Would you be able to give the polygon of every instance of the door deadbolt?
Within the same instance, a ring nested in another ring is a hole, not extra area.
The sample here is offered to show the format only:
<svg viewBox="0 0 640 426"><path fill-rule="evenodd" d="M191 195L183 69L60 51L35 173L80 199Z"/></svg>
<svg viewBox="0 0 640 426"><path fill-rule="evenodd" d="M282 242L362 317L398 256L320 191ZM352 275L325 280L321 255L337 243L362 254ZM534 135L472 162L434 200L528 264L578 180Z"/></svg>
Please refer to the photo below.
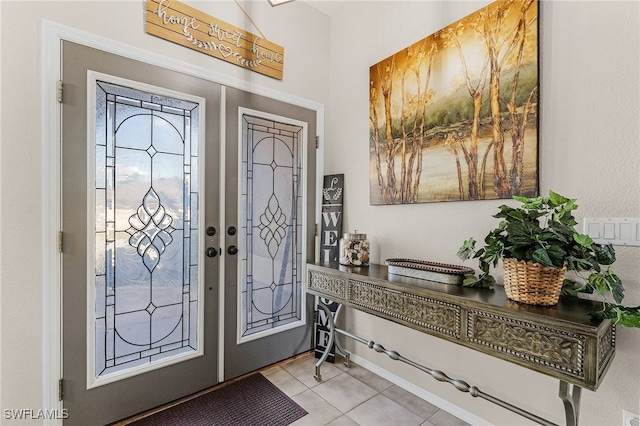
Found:
<svg viewBox="0 0 640 426"><path fill-rule="evenodd" d="M227 231L228 235L232 235L231 236L235 235L237 231L235 226L230 226Z"/></svg>
<svg viewBox="0 0 640 426"><path fill-rule="evenodd" d="M209 236L214 236L216 234L216 230L215 227L211 226L208 226L206 230L206 234Z"/></svg>

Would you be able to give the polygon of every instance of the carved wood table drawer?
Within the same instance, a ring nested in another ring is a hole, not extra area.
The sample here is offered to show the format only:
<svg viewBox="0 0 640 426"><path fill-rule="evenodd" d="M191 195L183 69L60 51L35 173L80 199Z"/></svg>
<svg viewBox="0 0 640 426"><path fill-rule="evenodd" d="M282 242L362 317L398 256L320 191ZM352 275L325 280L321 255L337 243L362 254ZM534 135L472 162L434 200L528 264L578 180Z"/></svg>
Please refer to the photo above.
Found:
<svg viewBox="0 0 640 426"><path fill-rule="evenodd" d="M507 299L501 285L491 289L476 289L433 282L404 276L389 274L386 266L372 264L368 267L350 267L337 264L308 264L307 292L371 314L517 364L578 386L595 391L599 385L615 353L615 326L608 320L592 320L587 313L599 309L598 302L562 297L557 306L548 307L525 305Z"/></svg>

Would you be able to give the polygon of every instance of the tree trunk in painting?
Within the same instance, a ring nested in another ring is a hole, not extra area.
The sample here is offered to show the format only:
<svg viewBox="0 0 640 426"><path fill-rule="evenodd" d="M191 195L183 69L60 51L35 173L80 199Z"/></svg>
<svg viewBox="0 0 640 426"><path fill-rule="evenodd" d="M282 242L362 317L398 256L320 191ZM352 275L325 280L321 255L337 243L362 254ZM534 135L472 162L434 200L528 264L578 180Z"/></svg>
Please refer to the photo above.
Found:
<svg viewBox="0 0 640 426"><path fill-rule="evenodd" d="M485 179L486 169L488 157L493 147L494 143L492 140L487 147L483 156L482 166L481 166L479 179L480 185L480 190L481 198L486 198L486 190Z"/></svg>
<svg viewBox="0 0 640 426"><path fill-rule="evenodd" d="M529 8L534 4L535 0L528 0L523 2L512 38L500 44L496 43L498 39L497 34L509 12L511 5L508 1L502 6L497 8L493 15L495 19L495 25L486 25L483 35L488 48L490 63L490 89L489 93L494 147L494 189L500 198L508 198L521 192L523 169L524 139L524 128L518 122L516 110L516 91L518 84L519 73L522 63L526 33L526 14ZM512 167L510 171L511 179L508 179L504 157L504 135L500 107L500 78L503 65L509 61L514 50L517 54L513 64L514 74L511 98L507 107L511 113L512 147ZM523 108L522 123L526 123L527 108ZM529 102L533 95L534 91L529 98ZM504 46L504 52L500 52ZM533 21L538 17L534 17Z"/></svg>
<svg viewBox="0 0 640 426"><path fill-rule="evenodd" d="M383 192L383 200L388 204L395 202L397 192L395 172L395 152L394 141L392 133L392 116L391 107L392 81L395 65L395 59L385 70L383 76L378 65L378 71L380 74L384 104L385 113L386 137L386 150L387 180L385 189Z"/></svg>
<svg viewBox="0 0 640 426"><path fill-rule="evenodd" d="M462 171L461 164L458 151L458 144L465 152L465 157L469 157L463 145L460 140L450 133L446 136L445 141L445 145L454 156L455 158L458 180L458 189L461 201L465 199L464 194L464 188L462 176Z"/></svg>
<svg viewBox="0 0 640 426"><path fill-rule="evenodd" d="M431 74L433 64L434 56L437 51L436 44L427 45L426 40L424 40L419 47L416 58L415 66L413 69L417 84L417 91L415 111L412 134L413 135L412 146L412 154L410 158L409 173L407 183L408 193L407 202L412 203L417 202L422 171L423 159L423 150L425 139L424 133L426 108L429 103L431 96L429 91ZM422 64L426 57L428 61L427 63L426 76L424 86L424 90L421 90L421 74ZM412 172L414 161L416 165L415 173Z"/></svg>
<svg viewBox="0 0 640 426"><path fill-rule="evenodd" d="M402 75L402 79L401 92L402 96L401 101L402 102L400 114L401 116L400 125L402 132L402 137L400 141L401 162L400 191L399 197L401 203L406 203L407 191L407 176L408 172L407 167L407 153L406 148L407 140L406 121L405 106L407 102L406 98L405 81L407 70L405 66Z"/></svg>
<svg viewBox="0 0 640 426"><path fill-rule="evenodd" d="M511 187L512 195L516 195L521 193L524 170L524 164L523 160L525 144L524 139L528 116L531 105L531 101L537 89L536 86L531 92L526 104L523 108L522 116L519 124L517 120L517 115L515 112L515 105L510 106L510 110L512 118L512 142L513 146L512 157L511 182Z"/></svg>
<svg viewBox="0 0 640 426"><path fill-rule="evenodd" d="M483 95L486 81L486 73L488 62L488 55L486 55L479 76L474 78L467 65L463 49L459 40L461 33L461 28L452 27L443 33L442 37L446 45L456 49L460 58L462 69L466 84L467 90L473 101L473 117L471 127L471 134L468 148L466 148L463 141L459 141L465 155L465 160L467 164L468 186L468 199L475 200L482 198L478 187L478 152L479 140L480 118ZM477 83L475 87L473 82L477 79ZM464 194L460 197L464 200ZM459 161L458 157L455 161Z"/></svg>
<svg viewBox="0 0 640 426"><path fill-rule="evenodd" d="M526 127L533 97L537 91L537 84L531 91L523 108L520 117L517 112L517 98L516 98L521 66L522 66L526 39L527 26L534 22L527 22L526 17L527 10L531 7L533 0L523 5L518 25L518 30L514 38L514 44L518 44L517 56L510 100L507 106L511 123L512 153L512 165L510 173L510 194L515 195L520 194L522 190L522 186L524 170L524 150L525 144L524 140Z"/></svg>
<svg viewBox="0 0 640 426"><path fill-rule="evenodd" d="M471 134L471 146L469 158L467 159L468 169L468 194L470 200L475 200L480 198L480 193L478 187L478 144L479 132L480 110L482 99L482 90L473 92L474 117L473 118Z"/></svg>
<svg viewBox="0 0 640 426"><path fill-rule="evenodd" d="M377 91L371 87L370 92L370 120L372 124L373 134L372 136L374 144L374 151L378 186L381 193L384 193L384 181L381 168L380 151L380 136L379 129L377 125L378 120L377 111L375 107L377 100Z"/></svg>
<svg viewBox="0 0 640 426"><path fill-rule="evenodd" d="M422 118L420 127L419 136L418 138L414 138L414 152L416 160L416 167L415 178L413 182L412 189L412 195L410 201L412 203L416 202L418 198L419 188L421 178L423 159L423 155L424 137L423 133L424 129L424 118Z"/></svg>
<svg viewBox="0 0 640 426"><path fill-rule="evenodd" d="M510 191L506 174L506 167L504 159L504 139L500 108L499 91L499 77L500 71L494 49L489 49L494 52L491 55L491 62L490 89L489 94L492 125L492 131L494 143L494 188L499 198L508 198Z"/></svg>

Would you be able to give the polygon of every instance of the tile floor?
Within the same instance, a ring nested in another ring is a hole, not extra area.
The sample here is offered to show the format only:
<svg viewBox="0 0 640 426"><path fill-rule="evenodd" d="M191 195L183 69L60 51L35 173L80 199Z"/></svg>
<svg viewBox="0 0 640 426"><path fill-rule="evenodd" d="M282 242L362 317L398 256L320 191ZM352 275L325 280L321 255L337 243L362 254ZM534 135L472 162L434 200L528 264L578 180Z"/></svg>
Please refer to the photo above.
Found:
<svg viewBox="0 0 640 426"><path fill-rule="evenodd" d="M387 380L352 362L349 369L338 359L335 364L325 362L321 368L322 382L317 382L314 378L314 365L317 360L310 353L263 369L261 373L309 413L292 425L321 426L325 425L398 426L468 426L465 422L395 385Z"/></svg>

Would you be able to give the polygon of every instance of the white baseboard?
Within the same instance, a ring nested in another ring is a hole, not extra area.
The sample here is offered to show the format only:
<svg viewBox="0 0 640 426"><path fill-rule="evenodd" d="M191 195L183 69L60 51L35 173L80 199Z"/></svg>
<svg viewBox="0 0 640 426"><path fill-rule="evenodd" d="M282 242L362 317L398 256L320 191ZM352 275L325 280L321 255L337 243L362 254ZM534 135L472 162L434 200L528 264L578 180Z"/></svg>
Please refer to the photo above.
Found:
<svg viewBox="0 0 640 426"><path fill-rule="evenodd" d="M473 414L410 382L402 378L355 354L351 353L350 358L354 363L374 373L426 401L464 421L472 425L485 426L489 426L492 424Z"/></svg>

